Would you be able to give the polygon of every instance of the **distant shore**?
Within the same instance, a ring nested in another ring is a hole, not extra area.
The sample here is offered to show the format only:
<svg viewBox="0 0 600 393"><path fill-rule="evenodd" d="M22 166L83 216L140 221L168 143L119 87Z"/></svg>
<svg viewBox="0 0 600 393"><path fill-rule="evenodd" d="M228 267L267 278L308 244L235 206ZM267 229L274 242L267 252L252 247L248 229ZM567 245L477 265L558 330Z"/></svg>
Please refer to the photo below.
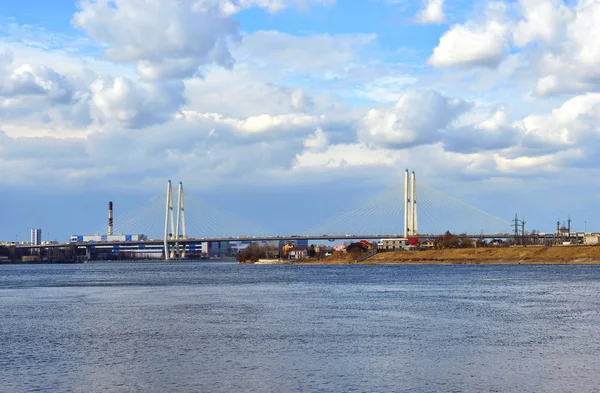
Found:
<svg viewBox="0 0 600 393"><path fill-rule="evenodd" d="M354 256L347 254L335 254L328 258L319 260L315 259L306 259L288 262L291 264L359 264L363 265L394 264L410 265L415 264L473 265L486 264L549 264L593 265L600 264L600 246L562 246L544 247L530 246L528 247L476 248L393 252L381 252L361 262L357 262Z"/></svg>

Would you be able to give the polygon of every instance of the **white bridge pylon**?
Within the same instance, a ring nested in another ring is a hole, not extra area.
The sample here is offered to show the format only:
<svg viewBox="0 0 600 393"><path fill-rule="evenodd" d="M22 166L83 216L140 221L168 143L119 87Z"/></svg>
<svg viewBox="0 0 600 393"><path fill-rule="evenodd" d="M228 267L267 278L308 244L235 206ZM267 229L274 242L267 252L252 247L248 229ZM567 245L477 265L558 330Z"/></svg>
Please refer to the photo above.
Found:
<svg viewBox="0 0 600 393"><path fill-rule="evenodd" d="M414 170L409 176L409 170L406 168L404 179L404 237L406 237L418 235L417 200L416 179Z"/></svg>
<svg viewBox="0 0 600 393"><path fill-rule="evenodd" d="M181 258L185 258L186 248L185 244L179 244L179 240L183 240L187 239L186 234L183 187L182 182L179 182L178 191L177 214L175 224L173 208L173 197L171 181L169 179L167 186L165 216L164 241L164 250L165 260ZM174 242L173 248L169 249L169 242Z"/></svg>

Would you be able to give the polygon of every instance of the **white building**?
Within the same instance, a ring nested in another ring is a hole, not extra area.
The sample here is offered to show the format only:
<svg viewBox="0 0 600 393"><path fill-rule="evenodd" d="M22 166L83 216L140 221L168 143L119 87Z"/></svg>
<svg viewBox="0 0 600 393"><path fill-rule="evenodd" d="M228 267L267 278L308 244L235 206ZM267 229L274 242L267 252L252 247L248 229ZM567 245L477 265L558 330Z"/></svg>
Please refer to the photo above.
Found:
<svg viewBox="0 0 600 393"><path fill-rule="evenodd" d="M41 229L33 228L32 227L30 234L30 241L31 245L41 245Z"/></svg>

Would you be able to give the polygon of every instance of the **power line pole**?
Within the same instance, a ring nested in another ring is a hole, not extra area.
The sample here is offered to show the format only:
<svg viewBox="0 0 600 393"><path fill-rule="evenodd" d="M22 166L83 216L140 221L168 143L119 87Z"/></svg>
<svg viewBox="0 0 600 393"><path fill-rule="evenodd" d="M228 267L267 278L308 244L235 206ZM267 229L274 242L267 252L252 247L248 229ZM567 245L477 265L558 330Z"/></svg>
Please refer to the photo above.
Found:
<svg viewBox="0 0 600 393"><path fill-rule="evenodd" d="M520 220L519 221L518 214L515 214L515 218L512 221L514 225L514 236L515 242L519 243L524 246L525 240L525 226L526 222L524 219ZM518 233L521 232L521 234Z"/></svg>

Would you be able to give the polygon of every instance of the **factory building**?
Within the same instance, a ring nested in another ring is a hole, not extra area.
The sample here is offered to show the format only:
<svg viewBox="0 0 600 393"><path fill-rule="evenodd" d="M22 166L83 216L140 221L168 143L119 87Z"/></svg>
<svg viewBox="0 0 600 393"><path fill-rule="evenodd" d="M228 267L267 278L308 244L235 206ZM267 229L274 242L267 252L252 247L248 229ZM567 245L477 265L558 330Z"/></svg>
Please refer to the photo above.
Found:
<svg viewBox="0 0 600 393"><path fill-rule="evenodd" d="M70 239L70 243L84 243L107 242L117 242L138 241L142 241L147 240L146 236L142 234L138 234L126 235L120 234L122 235L72 235Z"/></svg>
<svg viewBox="0 0 600 393"><path fill-rule="evenodd" d="M217 257L230 256L232 251L231 252L230 242L228 241L221 241L219 242L211 242L208 250L208 254L212 257Z"/></svg>

